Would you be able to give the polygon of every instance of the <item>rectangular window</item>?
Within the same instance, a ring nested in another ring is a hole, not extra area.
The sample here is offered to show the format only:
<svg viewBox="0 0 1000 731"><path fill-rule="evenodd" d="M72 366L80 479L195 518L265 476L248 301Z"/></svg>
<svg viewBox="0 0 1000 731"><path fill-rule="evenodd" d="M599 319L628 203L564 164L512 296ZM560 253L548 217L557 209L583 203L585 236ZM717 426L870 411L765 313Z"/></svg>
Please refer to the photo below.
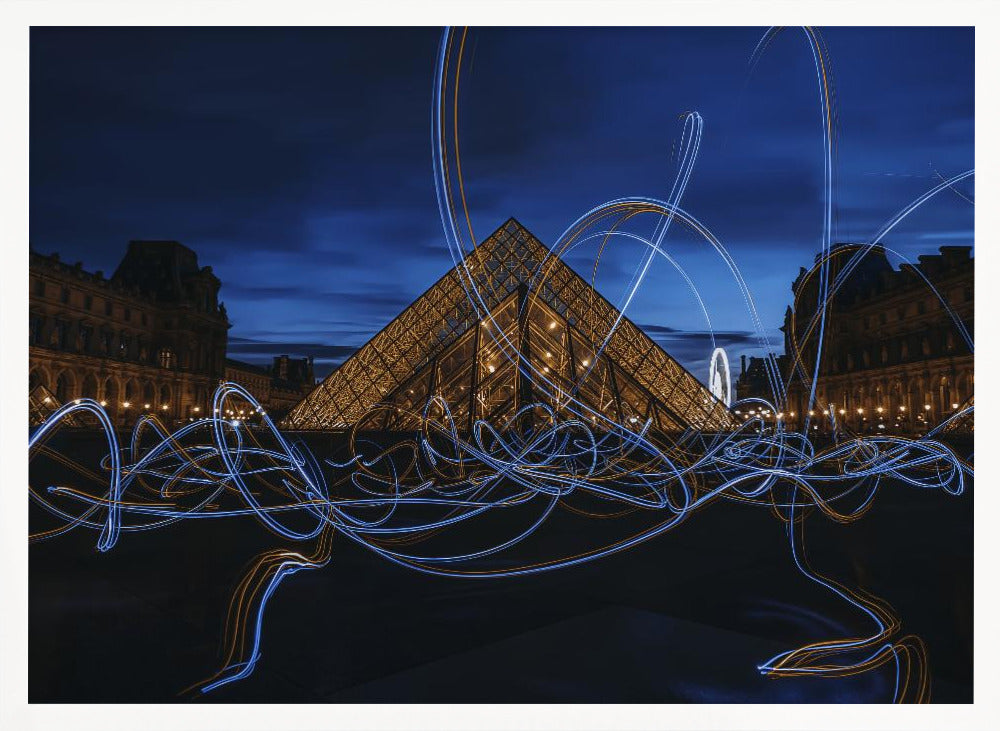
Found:
<svg viewBox="0 0 1000 731"><path fill-rule="evenodd" d="M105 300L105 315L110 316L113 314L113 303L109 300Z"/></svg>
<svg viewBox="0 0 1000 731"><path fill-rule="evenodd" d="M131 321L131 312L130 308L125 308L124 311L124 317L126 321Z"/></svg>
<svg viewBox="0 0 1000 731"><path fill-rule="evenodd" d="M61 302L65 304L69 303L70 297L70 291L68 287L63 287L61 291Z"/></svg>
<svg viewBox="0 0 1000 731"><path fill-rule="evenodd" d="M86 310L92 310L93 300L93 296L88 294L84 296L84 306Z"/></svg>
<svg viewBox="0 0 1000 731"><path fill-rule="evenodd" d="M46 283L40 279L35 281L35 294L40 297L44 297L46 292Z"/></svg>
<svg viewBox="0 0 1000 731"><path fill-rule="evenodd" d="M924 300L917 301L917 313L923 315L926 311L926 306Z"/></svg>
<svg viewBox="0 0 1000 731"><path fill-rule="evenodd" d="M35 345L39 343L40 339L43 317L38 314L30 314L30 320L29 341L31 345Z"/></svg>
<svg viewBox="0 0 1000 731"><path fill-rule="evenodd" d="M79 340L81 348L84 352L89 352L91 346L92 334L92 327L84 325L79 326Z"/></svg>
<svg viewBox="0 0 1000 731"><path fill-rule="evenodd" d="M143 311L141 314L141 322L143 326L147 326L148 322L147 318L147 314Z"/></svg>

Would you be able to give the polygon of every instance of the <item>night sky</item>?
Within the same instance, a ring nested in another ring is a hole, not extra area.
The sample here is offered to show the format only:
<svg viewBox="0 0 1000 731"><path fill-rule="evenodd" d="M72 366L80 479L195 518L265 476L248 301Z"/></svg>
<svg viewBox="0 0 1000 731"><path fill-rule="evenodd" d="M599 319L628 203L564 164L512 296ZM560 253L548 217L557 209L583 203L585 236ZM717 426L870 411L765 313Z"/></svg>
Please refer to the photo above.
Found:
<svg viewBox="0 0 1000 731"><path fill-rule="evenodd" d="M280 353L316 356L317 375L324 375L402 310L452 265L441 231L431 169L429 112L439 29L33 29L31 35L30 246L111 275L131 239L175 239L193 248L220 278L230 320L230 357L261 363ZM682 205L720 238L740 265L775 346L793 278L818 252L821 234L822 135L814 68L803 33L792 29L778 36L751 75L747 64L763 28L479 29L472 31L462 81L462 161L477 239L513 215L549 246L578 215L607 200L627 195L666 197L675 173L674 146L680 136L680 114L696 109L705 121L701 152ZM893 29L821 28L831 56L838 116L836 241L864 241L897 211L940 180L974 167L974 32L970 29ZM704 319L679 276L658 262L627 314L696 375L705 379L711 350ZM690 234L675 226L665 245L690 274L708 304L716 337L735 363L740 354L759 354L744 305L716 255ZM945 244L973 244L972 181L938 196L885 241L911 259ZM596 286L613 303L620 299L641 251L622 244L602 261ZM569 264L588 273L596 250L574 251Z"/></svg>

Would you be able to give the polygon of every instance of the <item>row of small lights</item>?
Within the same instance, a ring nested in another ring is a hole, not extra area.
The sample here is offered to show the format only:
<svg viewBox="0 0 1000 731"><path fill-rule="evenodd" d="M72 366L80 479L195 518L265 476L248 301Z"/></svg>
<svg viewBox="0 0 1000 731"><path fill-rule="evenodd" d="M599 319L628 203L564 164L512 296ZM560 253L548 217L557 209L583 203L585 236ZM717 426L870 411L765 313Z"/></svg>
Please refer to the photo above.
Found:
<svg viewBox="0 0 1000 731"><path fill-rule="evenodd" d="M125 401L120 405L126 409L130 408L133 404L129 401ZM245 416L245 410L238 410L239 418L245 419L250 417ZM266 415L267 412L259 408L254 411L258 414ZM170 408L166 403L160 406L161 410L165 411ZM191 411L198 413L202 410L199 406L195 406ZM51 398L47 396L43 399L43 403L51 403ZM98 403L103 407L108 406L107 401L102 400ZM226 410L227 415L234 415L234 411L231 408ZM150 402L143 405L144 409L149 410L151 406ZM81 404L81 399L76 399L72 402L76 405ZM214 412L218 413L219 409L215 407Z"/></svg>
<svg viewBox="0 0 1000 731"><path fill-rule="evenodd" d="M770 415L770 411L762 409L759 414L763 417ZM784 412L779 412L775 416L778 421L784 418ZM749 416L745 416L745 420L756 414L757 410L749 410ZM932 408L930 404L924 404L924 410L929 412ZM863 416L865 410L862 408L857 408L857 414ZM877 407L876 412L881 415L884 411L883 407ZM846 414L846 409L842 408L837 411L842 416ZM906 410L906 406L899 406L899 412L904 413ZM958 403L951 404L953 410L960 408ZM826 409L822 412L824 416L829 416L830 411ZM791 418L795 418L795 412L793 411L787 415ZM815 416L815 411L809 410L809 417ZM878 426L879 429L884 429L885 425L881 422ZM741 410L735 410L736 415L742 415ZM918 419L924 420L924 416L919 414ZM812 429L817 430L818 426L814 425ZM902 417L897 417L897 422ZM867 416L863 419L867 422Z"/></svg>

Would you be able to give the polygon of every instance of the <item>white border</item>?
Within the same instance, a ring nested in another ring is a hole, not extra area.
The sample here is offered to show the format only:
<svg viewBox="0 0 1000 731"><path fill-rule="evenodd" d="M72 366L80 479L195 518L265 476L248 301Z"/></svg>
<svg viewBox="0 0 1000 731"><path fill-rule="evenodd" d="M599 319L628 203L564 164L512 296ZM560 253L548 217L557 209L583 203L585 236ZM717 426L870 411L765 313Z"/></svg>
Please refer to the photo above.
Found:
<svg viewBox="0 0 1000 731"><path fill-rule="evenodd" d="M998 231L996 193L998 105L991 71L1000 67L1000 35L989 0L905 1L868 0L739 2L735 0L612 1L509 1L364 2L341 5L332 2L207 0L203 1L121 2L10 0L0 6L0 211L3 263L0 273L0 360L4 408L0 409L0 560L3 572L0 585L0 727L7 729L47 728L74 729L244 729L444 729L541 728L566 729L639 728L824 729L836 728L991 729L999 715L996 629L998 532L992 525L998 506L995 465L980 459L975 496L975 704L962 706L897 707L885 706L600 705L363 705L175 705L27 705L27 465L26 461L28 200L28 30L30 25L384 25L386 18L399 25L639 25L976 25L977 167L976 193L980 203L976 215L979 361L977 442L991 448L998 431L989 416L998 404L996 382L988 368L998 361L993 325L998 296L986 286L997 281L997 257L990 246Z"/></svg>

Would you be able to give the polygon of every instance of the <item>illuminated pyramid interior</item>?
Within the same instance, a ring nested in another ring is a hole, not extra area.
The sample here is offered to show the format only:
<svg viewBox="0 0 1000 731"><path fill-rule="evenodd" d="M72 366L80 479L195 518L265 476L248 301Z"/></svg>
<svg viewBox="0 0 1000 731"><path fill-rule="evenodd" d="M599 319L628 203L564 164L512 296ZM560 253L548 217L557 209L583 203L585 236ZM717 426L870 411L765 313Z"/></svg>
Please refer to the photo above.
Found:
<svg viewBox="0 0 1000 731"><path fill-rule="evenodd" d="M500 426L529 404L546 404L561 418L581 418L601 426L613 421L635 429L650 419L652 429L668 433L686 430L719 431L735 426L727 407L628 319L623 317L601 356L594 361L594 351L606 338L619 314L615 308L512 218L466 256L465 261L491 318L479 319L462 283L465 273L452 269L337 369L289 413L282 427L295 430L333 430L356 426L363 429L410 431L419 427L421 416L432 396L439 396L448 406L457 429L467 432L478 419ZM523 412L529 418L547 418L543 408ZM442 409L435 404L427 413L431 418L442 419Z"/></svg>

